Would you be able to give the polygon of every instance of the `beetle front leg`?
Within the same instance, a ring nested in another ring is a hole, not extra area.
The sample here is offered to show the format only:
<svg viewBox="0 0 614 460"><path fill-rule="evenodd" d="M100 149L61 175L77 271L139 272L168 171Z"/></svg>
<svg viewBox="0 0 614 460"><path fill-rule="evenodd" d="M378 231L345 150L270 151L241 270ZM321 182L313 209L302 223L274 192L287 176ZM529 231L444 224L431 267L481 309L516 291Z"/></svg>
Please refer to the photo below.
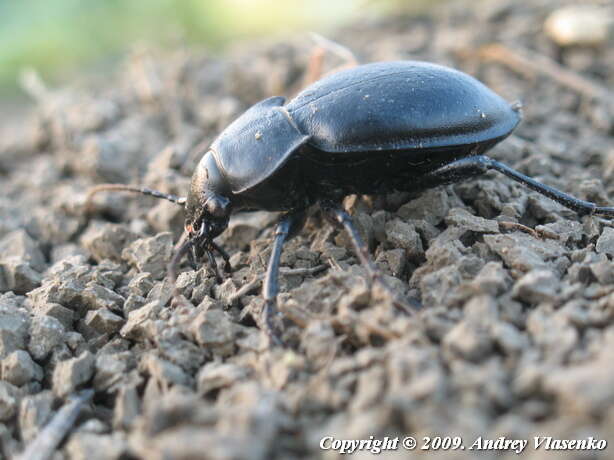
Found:
<svg viewBox="0 0 614 460"><path fill-rule="evenodd" d="M284 242L291 236L298 231L304 220L304 216L303 212L296 212L283 215L275 230L272 250L263 284L264 309L263 312L264 319L263 323L267 334L276 345L284 345L275 330L273 319L277 313L276 302L276 298L278 291L278 282L279 268L282 250Z"/></svg>
<svg viewBox="0 0 614 460"><path fill-rule="evenodd" d="M215 250L220 254L224 261L224 270L227 274L232 272L232 267L230 263L230 257L228 253L219 245L211 240L211 247Z"/></svg>
<svg viewBox="0 0 614 460"><path fill-rule="evenodd" d="M373 262L368 252L368 248L362 239L349 214L339 206L331 203L322 204L322 210L331 217L334 223L344 228L349 236L355 251L362 265L366 269L370 279L370 282L377 281L391 294L394 305L408 314L413 314L416 307L401 299L397 293L387 283Z"/></svg>
<svg viewBox="0 0 614 460"><path fill-rule="evenodd" d="M192 246L191 251L190 249L187 253L188 262L191 268L195 271L198 269L197 260L199 260L199 256L197 256L196 246Z"/></svg>
<svg viewBox="0 0 614 460"><path fill-rule="evenodd" d="M216 278L216 282L220 285L223 281L223 280L219 272L215 258L211 249L207 247L206 252L205 250L209 263L209 264L213 271Z"/></svg>

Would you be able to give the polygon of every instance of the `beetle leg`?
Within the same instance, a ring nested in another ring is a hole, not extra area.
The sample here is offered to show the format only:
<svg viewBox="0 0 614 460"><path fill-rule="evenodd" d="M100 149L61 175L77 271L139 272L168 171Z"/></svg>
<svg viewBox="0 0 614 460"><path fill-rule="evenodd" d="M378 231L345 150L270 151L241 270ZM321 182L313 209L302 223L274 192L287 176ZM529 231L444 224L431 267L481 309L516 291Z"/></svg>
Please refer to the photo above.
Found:
<svg viewBox="0 0 614 460"><path fill-rule="evenodd" d="M340 44L315 33L311 33L311 37L316 45L310 56L305 77L305 85L309 85L317 81L326 75L331 74L344 69L354 67L358 65L358 60L352 51L346 47ZM327 52L331 52L341 58L345 63L325 73L323 69L324 65L324 59Z"/></svg>
<svg viewBox="0 0 614 460"><path fill-rule="evenodd" d="M461 159L448 164L416 177L412 177L410 182L405 178L398 181L395 185L397 190L409 192L421 192L430 189L459 182L465 179L482 175L487 172L488 167L486 162L482 160L482 156L474 156Z"/></svg>
<svg viewBox="0 0 614 460"><path fill-rule="evenodd" d="M614 207L598 206L594 203L579 199L571 195L541 183L527 176L526 176L506 165L490 158L484 157L487 160L489 169L494 169L512 179L545 196L576 212L581 216L586 215L599 215L609 217L614 217Z"/></svg>
<svg viewBox="0 0 614 460"><path fill-rule="evenodd" d="M361 263L368 273L370 280L379 282L391 295L395 306L408 314L413 314L416 307L399 298L398 294L387 283L371 259L369 255L367 246L362 240L358 231L354 225L350 215L338 205L325 204L321 207L333 220L338 225L342 226L348 234L357 255Z"/></svg>
<svg viewBox="0 0 614 460"><path fill-rule="evenodd" d="M219 253L222 257L224 261L224 270L227 274L232 272L232 267L230 263L230 257L226 251L219 245L211 240L211 247Z"/></svg>
<svg viewBox="0 0 614 460"><path fill-rule="evenodd" d="M479 175L490 169L495 170L535 191L576 212L580 215L598 215L610 217L614 217L614 207L598 206L594 203L582 200L547 185L541 183L530 177L525 175L498 161L483 155L460 159L426 175L421 178L429 188L455 182L471 176Z"/></svg>
<svg viewBox="0 0 614 460"><path fill-rule="evenodd" d="M188 261L192 269L195 270L197 269L197 264L196 262L198 259L196 252L196 247L192 245L191 250L187 251L187 255Z"/></svg>
<svg viewBox="0 0 614 460"><path fill-rule="evenodd" d="M205 252L207 256L209 263L213 270L218 284L222 283L223 279L220 275L215 258L213 255L213 253L210 248L206 248Z"/></svg>
<svg viewBox="0 0 614 460"><path fill-rule="evenodd" d="M306 73L304 79L304 86L307 86L319 80L323 73L323 64L325 51L322 47L318 46L311 52L308 63Z"/></svg>
<svg viewBox="0 0 614 460"><path fill-rule="evenodd" d="M277 313L276 302L276 298L278 291L278 283L279 267L282 249L284 242L302 226L304 212L286 213L279 222L275 230L272 250L263 284L264 310L264 325L266 332L276 345L283 345L275 330L273 319Z"/></svg>

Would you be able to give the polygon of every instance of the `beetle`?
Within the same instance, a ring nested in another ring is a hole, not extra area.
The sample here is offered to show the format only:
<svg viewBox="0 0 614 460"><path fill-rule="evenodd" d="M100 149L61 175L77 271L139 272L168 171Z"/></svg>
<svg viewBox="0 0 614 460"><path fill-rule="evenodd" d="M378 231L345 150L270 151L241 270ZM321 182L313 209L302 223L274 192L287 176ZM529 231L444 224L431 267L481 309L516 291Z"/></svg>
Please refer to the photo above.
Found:
<svg viewBox="0 0 614 460"><path fill-rule="evenodd" d="M286 104L284 97L272 97L255 104L226 128L212 144L194 171L187 197L179 197L144 188L110 184L94 187L88 198L101 190L127 190L167 199L185 207L185 238L168 267L174 279L176 266L186 254L192 259L206 257L217 272L213 251L220 253L229 271L228 254L212 240L227 228L231 213L241 209L283 212L274 232L273 245L263 285L265 330L278 342L273 325L281 253L284 242L300 230L307 209L317 203L330 220L347 231L357 255L371 278L383 282L347 212L341 206L342 199L349 194L377 195L397 191L419 192L435 187L460 181L495 170L581 214L614 215L614 207L600 207L545 185L484 154L510 134L521 120L520 106L508 103L476 79L462 72L431 63L412 61L395 61L366 64L335 73L309 86Z"/></svg>

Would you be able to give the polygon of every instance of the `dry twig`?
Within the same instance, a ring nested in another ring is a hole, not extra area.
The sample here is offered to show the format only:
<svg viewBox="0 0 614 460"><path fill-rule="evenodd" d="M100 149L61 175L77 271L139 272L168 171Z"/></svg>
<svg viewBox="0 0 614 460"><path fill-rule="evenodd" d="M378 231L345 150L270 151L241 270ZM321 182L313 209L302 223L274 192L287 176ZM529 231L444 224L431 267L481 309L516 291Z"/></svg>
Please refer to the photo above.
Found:
<svg viewBox="0 0 614 460"><path fill-rule="evenodd" d="M528 50L512 49L499 43L482 46L478 52L479 58L488 61L498 62L510 68L525 77L539 75L547 76L562 85L592 99L605 99L614 103L614 93L607 88L594 81L571 70L562 66L547 56Z"/></svg>
<svg viewBox="0 0 614 460"><path fill-rule="evenodd" d="M501 221L499 224L499 230L518 230L529 234L535 238L539 240L539 235L537 231L532 228L516 222Z"/></svg>
<svg viewBox="0 0 614 460"><path fill-rule="evenodd" d="M93 397L94 390L85 390L78 395L71 397L68 403L63 406L19 457L20 460L45 460L51 458L58 446L72 428L83 406Z"/></svg>

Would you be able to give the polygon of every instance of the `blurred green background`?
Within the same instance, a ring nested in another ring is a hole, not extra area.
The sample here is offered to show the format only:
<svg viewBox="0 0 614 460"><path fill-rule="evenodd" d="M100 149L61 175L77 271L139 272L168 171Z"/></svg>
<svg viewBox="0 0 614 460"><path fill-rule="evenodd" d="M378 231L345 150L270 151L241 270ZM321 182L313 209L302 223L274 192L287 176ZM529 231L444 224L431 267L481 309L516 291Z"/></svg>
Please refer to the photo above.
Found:
<svg viewBox="0 0 614 460"><path fill-rule="evenodd" d="M256 36L283 34L296 34L308 30L323 32L360 16L386 14L392 10L415 7L428 2L423 0L138 0L0 0L0 98L19 97L20 92L17 83L19 73L25 68L34 68L50 83L67 78L67 74L78 71L120 56L133 46L145 44L160 47L170 47L185 43L218 49L233 40Z"/></svg>

